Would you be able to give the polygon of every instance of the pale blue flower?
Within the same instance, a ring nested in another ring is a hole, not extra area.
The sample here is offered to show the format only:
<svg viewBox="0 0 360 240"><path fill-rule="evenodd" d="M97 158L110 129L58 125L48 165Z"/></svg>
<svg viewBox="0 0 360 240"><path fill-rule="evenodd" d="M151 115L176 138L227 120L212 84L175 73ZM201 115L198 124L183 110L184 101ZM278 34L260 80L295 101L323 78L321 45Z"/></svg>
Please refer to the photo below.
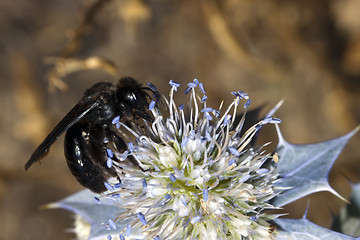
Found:
<svg viewBox="0 0 360 240"><path fill-rule="evenodd" d="M117 221L125 219L131 223L131 229L140 229L145 239L152 239L156 237L160 239L270 239L276 235L270 229L269 220L278 216L265 213L267 209L277 209L268 202L277 194L273 184L279 179L274 163L264 165L272 160L272 155L252 146L252 141L263 124L280 121L269 117L259 122L240 135L250 101L248 95L243 91L234 92L234 101L224 109L221 105L217 110L206 106L205 88L195 79L185 91L189 96L188 108L182 106L178 107L174 100L174 94L181 85L171 80L170 98L162 100L167 108L156 107L152 101L150 108L155 120L147 125L145 132L134 124L131 128L121 124L120 128L127 137L131 134L134 140L126 153L137 161L140 168L116 162L112 163L119 173L122 182L120 190L114 189L109 194L119 193L119 208L127 210L118 216ZM234 125L235 119L245 107L245 112L238 124ZM108 151L109 156L113 153ZM120 155L125 153L114 153Z"/></svg>

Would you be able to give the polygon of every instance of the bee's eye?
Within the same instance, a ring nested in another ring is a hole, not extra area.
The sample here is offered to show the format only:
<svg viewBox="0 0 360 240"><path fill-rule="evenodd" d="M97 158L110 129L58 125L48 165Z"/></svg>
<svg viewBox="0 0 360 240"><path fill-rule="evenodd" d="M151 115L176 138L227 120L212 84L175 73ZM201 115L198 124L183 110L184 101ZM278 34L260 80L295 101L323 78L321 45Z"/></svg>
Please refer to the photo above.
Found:
<svg viewBox="0 0 360 240"><path fill-rule="evenodd" d="M135 102L137 99L135 94L133 93L135 92L129 92L126 96L126 100L130 102Z"/></svg>

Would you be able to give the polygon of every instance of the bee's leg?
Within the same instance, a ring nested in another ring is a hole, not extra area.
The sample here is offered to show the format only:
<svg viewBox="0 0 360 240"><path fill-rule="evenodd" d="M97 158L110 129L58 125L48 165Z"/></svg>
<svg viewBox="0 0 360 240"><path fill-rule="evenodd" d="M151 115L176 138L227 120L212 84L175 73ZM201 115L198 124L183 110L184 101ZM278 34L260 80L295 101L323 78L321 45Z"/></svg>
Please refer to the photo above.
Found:
<svg viewBox="0 0 360 240"><path fill-rule="evenodd" d="M119 136L119 134L109 129L108 136L114 148L117 152L122 153L129 149L126 143L123 138ZM128 155L126 159L122 161L124 162L127 161L125 162L131 165L131 166L139 168L143 171L143 170L139 165L137 161L135 160L133 156L129 155ZM117 159L118 162L120 162L120 159Z"/></svg>

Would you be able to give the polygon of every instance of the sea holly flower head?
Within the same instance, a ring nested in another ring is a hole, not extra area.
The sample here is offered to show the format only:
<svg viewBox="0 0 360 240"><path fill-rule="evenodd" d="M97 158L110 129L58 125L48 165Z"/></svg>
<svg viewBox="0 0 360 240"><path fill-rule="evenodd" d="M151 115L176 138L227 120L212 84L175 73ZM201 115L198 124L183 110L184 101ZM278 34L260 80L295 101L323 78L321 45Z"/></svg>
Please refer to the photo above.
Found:
<svg viewBox="0 0 360 240"><path fill-rule="evenodd" d="M196 79L187 85L184 92L189 98L188 103L178 105L173 98L179 92L180 84L170 80L171 89L168 98L159 99L160 95L152 84L147 85L155 94L148 107L151 117L137 121L123 123L118 116L111 121L119 135L129 144L127 150L122 152L110 148L106 150L107 159L106 166L115 169L119 177L104 183L108 191L99 196L87 190L75 194L49 206L66 208L77 213L75 230L79 239L203 239L289 239L320 238L331 235L333 239L357 239L318 226L306 219L306 213L302 219L278 218L280 214L270 214L268 210L277 209L302 197L318 191L329 191L341 198L331 187L328 181L328 174L337 157L350 138L358 131L360 127L341 137L316 144L296 145L288 143L283 137L278 126L280 119L271 117L281 104L276 105L262 120L247 128L246 118L251 101L247 93L240 91L231 92L235 99L226 107L222 102L218 108L208 107L206 92L202 83ZM276 151L273 155L265 151L263 146L253 145L258 131L266 124L276 124L279 141Z"/></svg>
<svg viewBox="0 0 360 240"><path fill-rule="evenodd" d="M234 101L226 108L221 105L218 109L209 108L206 103L206 93L203 84L196 79L187 85L185 93L189 95L189 103L187 107L175 103L174 96L181 84L170 81L171 88L169 99L163 99L164 108L155 107L156 103L152 101L149 106L154 120L146 125L146 131L136 125L130 127L120 123L120 128L125 136L133 135L135 140L124 153L114 153L108 149L109 158L114 155L125 155L135 160L139 167L113 161L109 167L114 166L121 178L121 184L116 187L106 183L109 190L108 197L121 200L120 208L127 209L112 221L128 220L132 229L141 229L145 239L265 239L270 239L276 234L270 230L269 220L277 216L265 213L265 210L276 208L268 202L277 194L273 184L279 179L271 155L263 151L261 147L256 148L252 146L253 139L262 126L269 123L280 123L279 119L267 117L248 129L241 135L247 109L250 103L249 96L243 91L233 92ZM113 221L105 225L114 229ZM242 109L243 115L238 114ZM119 123L115 118L114 124ZM235 122L237 117L242 118Z"/></svg>

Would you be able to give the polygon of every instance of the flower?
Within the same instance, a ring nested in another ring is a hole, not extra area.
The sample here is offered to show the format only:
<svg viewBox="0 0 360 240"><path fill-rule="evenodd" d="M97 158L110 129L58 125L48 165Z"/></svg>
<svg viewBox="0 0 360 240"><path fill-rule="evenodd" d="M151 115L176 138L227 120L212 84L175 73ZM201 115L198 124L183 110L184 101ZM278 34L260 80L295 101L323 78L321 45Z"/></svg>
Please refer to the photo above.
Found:
<svg viewBox="0 0 360 240"><path fill-rule="evenodd" d="M183 105L177 106L173 97L180 84L170 80L171 88L169 98L163 100L164 109L153 100L148 107L153 115L153 121L144 121L145 128L134 123L131 127L114 120L122 136L132 140L126 151L121 153L108 151L108 156L113 154L123 161L109 163L107 167L114 167L119 174L122 183L113 184L107 183L107 195L115 200L120 199L119 207L125 209L116 219L110 220L106 226L114 229L114 222L126 220L129 224L123 229L119 229L121 239L129 234L130 229L140 229L145 239L270 239L275 238L276 231L272 231L268 221L278 216L268 213L264 210L278 209L269 203L278 193L274 185L279 177L273 156L265 152L262 147L255 148L252 143L257 133L263 125L270 123L280 123L279 119L268 116L244 132L243 126L247 110L251 102L248 95L243 91L232 92L234 100L225 110L222 103L218 109L209 108L206 103L206 92L202 83L196 79L190 83L184 93L189 95L188 109ZM128 164L127 158L131 158L136 164ZM240 108L244 109L244 115L237 114ZM155 92L153 85L149 85Z"/></svg>

